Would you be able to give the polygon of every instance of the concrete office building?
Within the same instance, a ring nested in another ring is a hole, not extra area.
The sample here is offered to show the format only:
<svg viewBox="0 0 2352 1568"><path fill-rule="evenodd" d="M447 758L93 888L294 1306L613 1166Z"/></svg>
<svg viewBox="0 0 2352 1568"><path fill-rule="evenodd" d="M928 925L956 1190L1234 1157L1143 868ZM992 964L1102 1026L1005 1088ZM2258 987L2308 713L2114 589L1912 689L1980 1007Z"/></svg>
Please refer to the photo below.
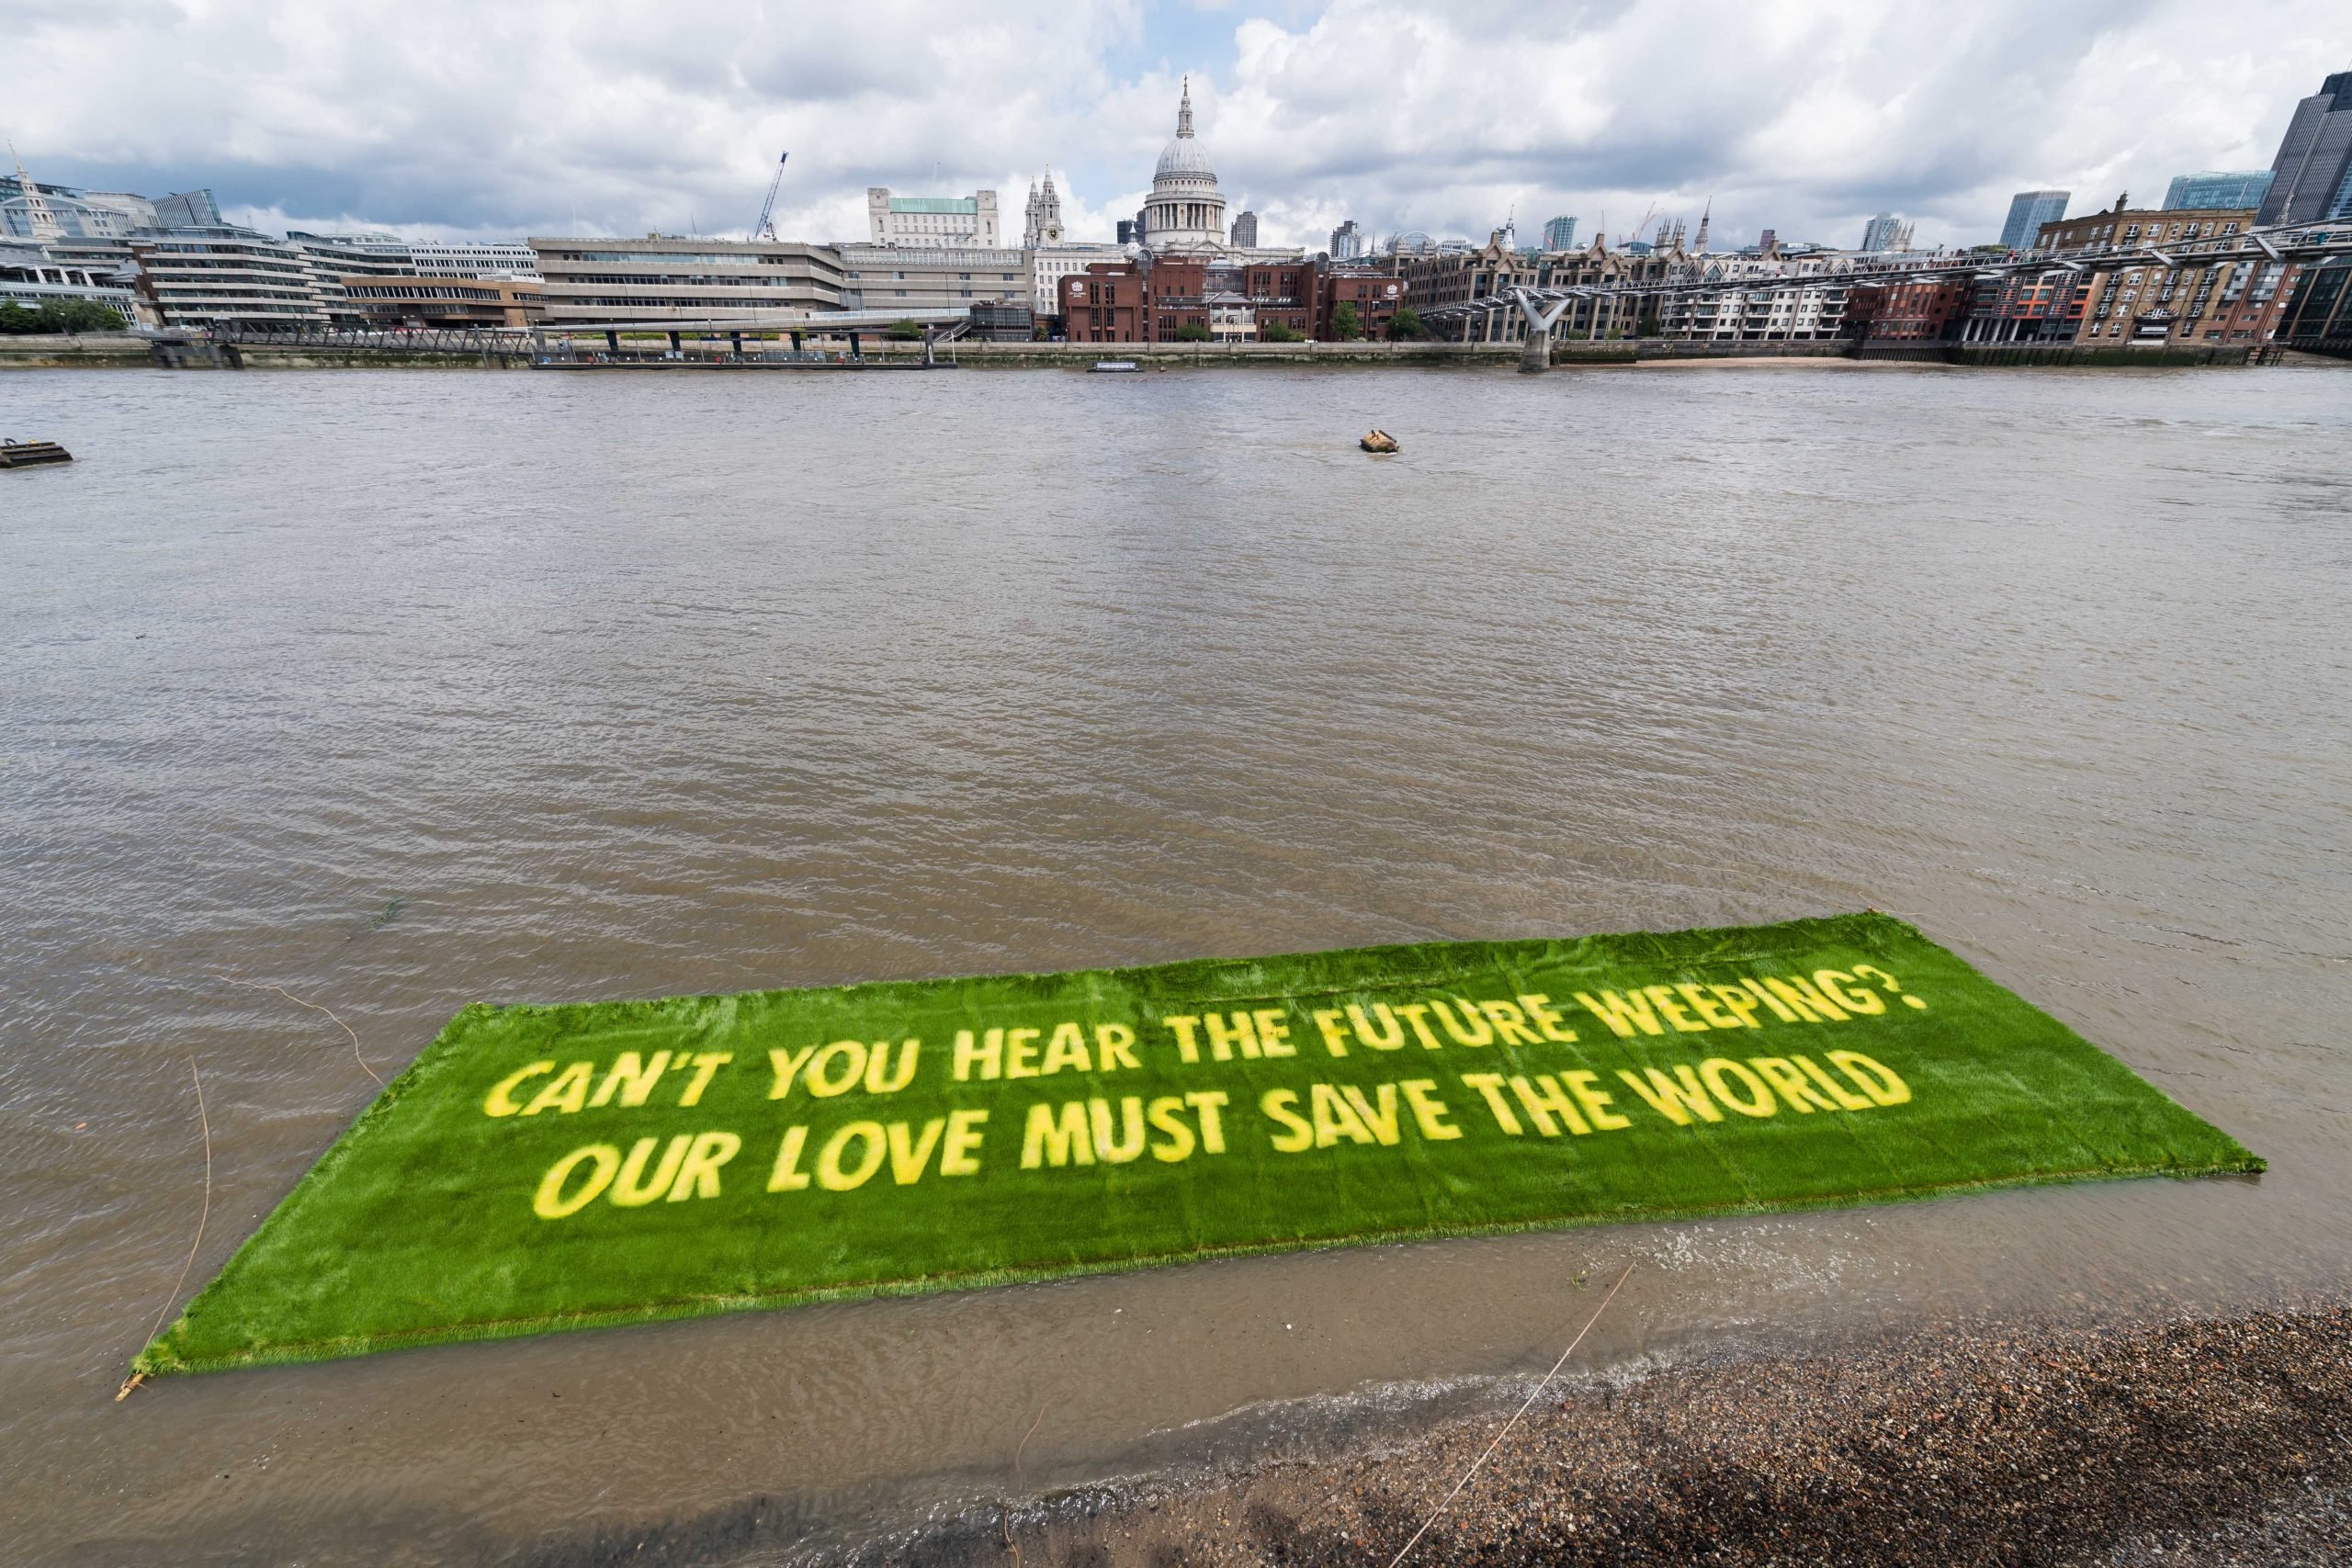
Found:
<svg viewBox="0 0 2352 1568"><path fill-rule="evenodd" d="M2352 215L2352 70L2325 76L2320 92L2299 101L2272 166L2273 179L2258 209L2258 221L2263 225L2305 222Z"/></svg>
<svg viewBox="0 0 2352 1568"><path fill-rule="evenodd" d="M1329 248L1330 256L1336 261L1358 260L1367 254L1368 240L1355 220L1344 220L1330 234Z"/></svg>
<svg viewBox="0 0 2352 1568"><path fill-rule="evenodd" d="M416 274L425 276L475 278L537 278L536 252L523 241L460 243L410 241L406 243Z"/></svg>
<svg viewBox="0 0 2352 1568"><path fill-rule="evenodd" d="M2201 172L2174 176L2169 185L2163 207L2166 209L2260 209L2274 176L2269 170L2229 172Z"/></svg>
<svg viewBox="0 0 2352 1568"><path fill-rule="evenodd" d="M876 311L967 308L979 301L1010 302L1031 308L1035 296L1030 252L996 248L921 249L907 247L843 245L838 248L842 277L842 308Z"/></svg>
<svg viewBox="0 0 2352 1568"><path fill-rule="evenodd" d="M680 237L633 240L536 237L529 240L542 280L548 327L580 324L671 326L719 318L744 324L786 326L842 309L846 288L840 253L830 247L794 243L756 243Z"/></svg>
<svg viewBox="0 0 2352 1568"><path fill-rule="evenodd" d="M996 192L985 189L963 197L896 197L886 187L868 187L869 243L876 245L906 245L940 248L993 249L1001 245Z"/></svg>
<svg viewBox="0 0 2352 1568"><path fill-rule="evenodd" d="M2071 193L2064 190L2038 190L2017 193L2013 197L1997 243L2008 251L2021 251L2031 247L2044 225L2064 219Z"/></svg>
<svg viewBox="0 0 2352 1568"><path fill-rule="evenodd" d="M346 307L345 282L347 277L414 276L406 243L390 234L321 235L291 231L287 237L288 244L301 254L311 270L314 290L332 321L339 324L359 324L365 313Z"/></svg>
<svg viewBox="0 0 2352 1568"><path fill-rule="evenodd" d="M393 235L379 232L352 235L322 235L295 230L287 233L288 243L305 254L339 267L337 275L406 275L413 269L408 243Z"/></svg>
<svg viewBox="0 0 2352 1568"><path fill-rule="evenodd" d="M1230 245L1236 249L1254 250L1259 244L1259 220L1254 211L1245 210L1233 220L1230 231Z"/></svg>
<svg viewBox="0 0 2352 1568"><path fill-rule="evenodd" d="M327 325L328 316L310 259L297 246L232 224L145 230L130 237L129 246L139 269L139 287L164 325L196 327L222 323L289 330Z"/></svg>
<svg viewBox="0 0 2352 1568"><path fill-rule="evenodd" d="M339 317L346 314L357 324L378 329L424 328L518 329L538 324L545 315L542 286L536 279L489 279L366 274L340 278L334 309Z"/></svg>

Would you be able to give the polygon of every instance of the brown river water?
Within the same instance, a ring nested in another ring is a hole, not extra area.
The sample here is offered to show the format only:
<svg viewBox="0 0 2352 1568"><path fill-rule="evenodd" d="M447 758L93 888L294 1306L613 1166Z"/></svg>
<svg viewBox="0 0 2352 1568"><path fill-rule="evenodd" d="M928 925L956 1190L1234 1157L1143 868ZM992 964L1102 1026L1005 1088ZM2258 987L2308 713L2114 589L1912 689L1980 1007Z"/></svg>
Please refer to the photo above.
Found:
<svg viewBox="0 0 2352 1568"><path fill-rule="evenodd" d="M782 1560L1035 1488L1171 1474L1373 1440L1498 1400L1548 1365L1619 1269L1636 1271L1577 1357L1585 1380L1992 1314L2127 1318L2342 1291L2352 1264L2352 371L2008 372L1795 364L1634 370L790 375L46 372L0 378L0 430L63 441L79 461L0 479L0 1560L34 1562L510 1562ZM466 1001L618 998L1465 938L1765 921L1869 906L1897 911L2271 1160L2262 1178L2091 1184L1842 1212L1332 1251L164 1381L112 1400L190 1253L207 1168L188 1059L199 1062L212 1151L210 1210L180 1300L208 1279L377 1091L339 1027L253 981L334 1010L388 1077ZM1352 449L1373 423L1402 438L1393 459Z"/></svg>

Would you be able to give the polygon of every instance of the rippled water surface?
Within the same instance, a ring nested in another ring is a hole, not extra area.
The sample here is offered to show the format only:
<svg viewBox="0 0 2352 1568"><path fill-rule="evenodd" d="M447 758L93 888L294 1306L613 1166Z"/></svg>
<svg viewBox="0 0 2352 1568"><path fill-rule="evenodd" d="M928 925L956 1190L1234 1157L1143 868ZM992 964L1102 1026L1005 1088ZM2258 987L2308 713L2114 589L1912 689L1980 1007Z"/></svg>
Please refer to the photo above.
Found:
<svg viewBox="0 0 2352 1568"><path fill-rule="evenodd" d="M0 430L62 440L80 461L0 480L0 1519L33 1561L532 1561L628 1555L639 1540L728 1562L883 1529L996 1491L1199 1465L1394 1430L1552 1358L1618 1269L1639 1268L1582 1354L1600 1373L1989 1311L2141 1314L2343 1287L2352 1247L2352 373L2331 369L2083 374L1792 365L1586 372L717 375L13 373L0 379ZM214 1271L389 1077L465 1001L613 998L1463 938L1767 920L1871 905L1901 913L2272 1160L2264 1178L2052 1188L1872 1210L1367 1248L175 1380L110 1401L181 1271L206 1194L190 1056L199 1062L212 1149L210 1210L183 1295ZM1404 440L1392 460L1351 448L1374 423Z"/></svg>

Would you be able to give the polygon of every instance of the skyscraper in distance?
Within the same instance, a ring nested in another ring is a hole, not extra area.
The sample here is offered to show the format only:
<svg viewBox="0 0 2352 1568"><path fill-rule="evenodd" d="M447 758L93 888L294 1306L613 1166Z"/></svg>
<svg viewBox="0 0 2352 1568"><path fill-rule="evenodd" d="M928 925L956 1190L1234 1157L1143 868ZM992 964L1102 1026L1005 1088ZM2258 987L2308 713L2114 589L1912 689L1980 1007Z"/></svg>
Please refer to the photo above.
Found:
<svg viewBox="0 0 2352 1568"><path fill-rule="evenodd" d="M1912 224L1892 213L1883 213L1869 220L1859 250L1870 253L1908 249L1911 241Z"/></svg>
<svg viewBox="0 0 2352 1568"><path fill-rule="evenodd" d="M2270 170L2231 172L2201 172L2174 176L2169 185L2164 205L2166 209L2259 209L2274 178Z"/></svg>
<svg viewBox="0 0 2352 1568"><path fill-rule="evenodd" d="M1246 209L1233 220L1230 230L1230 244L1236 248L1255 248L1258 244L1259 220L1254 211Z"/></svg>
<svg viewBox="0 0 2352 1568"><path fill-rule="evenodd" d="M2025 250L2032 246L2043 224L2064 219L2071 193L2064 190L2034 190L2014 195L1998 243L2008 250Z"/></svg>
<svg viewBox="0 0 2352 1568"><path fill-rule="evenodd" d="M1329 238L1329 254L1336 260L1350 260L1361 258L1366 252L1366 239L1355 220L1343 220L1340 226L1331 231Z"/></svg>
<svg viewBox="0 0 2352 1568"><path fill-rule="evenodd" d="M1575 216L1558 216L1548 220L1544 226L1543 236L1544 248L1551 251L1565 251L1573 248L1577 220Z"/></svg>
<svg viewBox="0 0 2352 1568"><path fill-rule="evenodd" d="M2308 222L2352 213L2352 70L2326 75L2319 92L2299 101L2272 164L2272 181L2256 215L2260 225Z"/></svg>

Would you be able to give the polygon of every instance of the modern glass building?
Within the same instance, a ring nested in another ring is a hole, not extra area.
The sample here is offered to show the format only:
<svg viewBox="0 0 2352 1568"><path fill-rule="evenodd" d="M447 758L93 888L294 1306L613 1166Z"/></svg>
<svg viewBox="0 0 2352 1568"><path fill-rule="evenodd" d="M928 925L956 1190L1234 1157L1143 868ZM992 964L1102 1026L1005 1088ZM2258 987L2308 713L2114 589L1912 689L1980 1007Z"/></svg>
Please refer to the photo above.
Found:
<svg viewBox="0 0 2352 1568"><path fill-rule="evenodd" d="M1543 234L1544 246L1546 250L1557 252L1573 248L1577 220L1575 216L1561 216L1549 219L1544 226Z"/></svg>
<svg viewBox="0 0 2352 1568"><path fill-rule="evenodd" d="M2258 209L2258 224L2301 223L2352 214L2352 70L2328 74L2318 93L2299 101L2274 162L2271 183Z"/></svg>
<svg viewBox="0 0 2352 1568"><path fill-rule="evenodd" d="M2064 220L2071 193L2064 190L2035 190L2018 193L2013 197L1999 240L2001 246L2018 252L2031 248L2043 224Z"/></svg>
<svg viewBox="0 0 2352 1568"><path fill-rule="evenodd" d="M2230 172L2207 171L2174 176L2168 186L2164 205L2166 210L2259 209L2274 178L2270 170Z"/></svg>
<svg viewBox="0 0 2352 1568"><path fill-rule="evenodd" d="M1913 224L1891 213L1882 213L1871 219L1867 225L1859 250L1867 253L1905 250L1910 248Z"/></svg>

